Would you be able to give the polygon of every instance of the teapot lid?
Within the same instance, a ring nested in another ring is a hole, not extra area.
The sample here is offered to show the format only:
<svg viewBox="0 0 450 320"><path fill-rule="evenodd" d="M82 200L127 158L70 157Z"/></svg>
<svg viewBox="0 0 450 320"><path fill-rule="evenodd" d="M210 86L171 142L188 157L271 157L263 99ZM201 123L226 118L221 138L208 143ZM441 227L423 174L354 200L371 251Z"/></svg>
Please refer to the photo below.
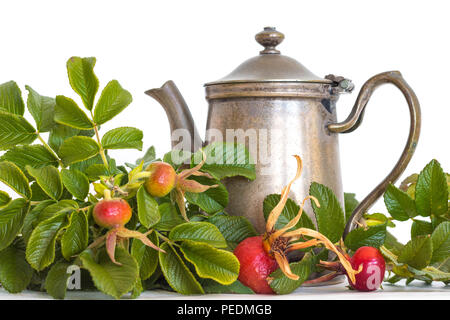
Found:
<svg viewBox="0 0 450 320"><path fill-rule="evenodd" d="M276 48L284 39L284 35L273 27L265 27L263 31L259 32L255 37L256 41L264 47L264 50L260 51L260 55L249 59L240 65L228 75L216 81L205 84L205 86L217 84L231 83L274 82L297 82L320 83L333 83L333 81L317 76L310 71L296 60L287 56L282 55Z"/></svg>

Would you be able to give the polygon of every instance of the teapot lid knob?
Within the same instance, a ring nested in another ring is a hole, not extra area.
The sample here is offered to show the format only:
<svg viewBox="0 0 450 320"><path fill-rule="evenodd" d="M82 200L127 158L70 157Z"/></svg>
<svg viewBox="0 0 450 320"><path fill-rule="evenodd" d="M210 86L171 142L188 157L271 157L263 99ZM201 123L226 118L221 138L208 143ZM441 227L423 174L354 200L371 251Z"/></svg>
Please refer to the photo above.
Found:
<svg viewBox="0 0 450 320"><path fill-rule="evenodd" d="M264 50L260 51L260 54L280 54L280 51L276 49L276 46L280 44L284 39L284 34L278 31L277 31L275 27L265 27L263 31L259 32L255 37L256 41L265 48Z"/></svg>

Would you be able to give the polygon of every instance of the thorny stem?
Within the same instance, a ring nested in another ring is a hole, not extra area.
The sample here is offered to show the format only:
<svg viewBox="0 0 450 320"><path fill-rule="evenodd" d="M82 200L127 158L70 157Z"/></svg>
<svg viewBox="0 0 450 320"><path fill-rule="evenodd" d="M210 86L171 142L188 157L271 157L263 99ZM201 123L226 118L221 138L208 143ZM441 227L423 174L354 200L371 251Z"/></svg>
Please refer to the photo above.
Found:
<svg viewBox="0 0 450 320"><path fill-rule="evenodd" d="M107 170L109 170L109 166L108 162L106 158L105 151L101 143L101 142L100 138L97 124L94 124L94 129L98 144L100 148L100 154L103 162Z"/></svg>
<svg viewBox="0 0 450 320"><path fill-rule="evenodd" d="M59 164L62 168L65 168L65 166L61 160L55 152L45 141L42 137L39 132L36 132L38 138L46 149L56 158Z"/></svg>

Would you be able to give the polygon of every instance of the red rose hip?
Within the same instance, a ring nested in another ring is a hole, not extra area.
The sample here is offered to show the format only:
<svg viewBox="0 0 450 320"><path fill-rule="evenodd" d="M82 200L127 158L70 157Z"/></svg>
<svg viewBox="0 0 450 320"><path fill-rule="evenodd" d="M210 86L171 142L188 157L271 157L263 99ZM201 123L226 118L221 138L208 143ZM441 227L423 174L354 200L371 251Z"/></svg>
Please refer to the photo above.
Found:
<svg viewBox="0 0 450 320"><path fill-rule="evenodd" d="M353 269L358 270L361 268L360 272L356 274L356 280L354 284L349 280L350 286L359 291L372 291L377 290L380 286L384 278L385 270L385 261L382 255L378 249L373 247L365 246L359 248L355 253L350 260Z"/></svg>
<svg viewBox="0 0 450 320"><path fill-rule="evenodd" d="M97 203L93 211L93 217L95 221L99 226L104 227L109 229L112 228L124 226L131 218L132 214L132 210L130 206L126 200L122 199L110 199L108 200L103 200Z"/></svg>
<svg viewBox="0 0 450 320"><path fill-rule="evenodd" d="M145 183L145 188L149 194L155 197L163 197L167 195L175 186L176 180L177 175L174 169L170 164L163 162L158 161L150 164L145 170L151 173L150 177L149 177Z"/></svg>

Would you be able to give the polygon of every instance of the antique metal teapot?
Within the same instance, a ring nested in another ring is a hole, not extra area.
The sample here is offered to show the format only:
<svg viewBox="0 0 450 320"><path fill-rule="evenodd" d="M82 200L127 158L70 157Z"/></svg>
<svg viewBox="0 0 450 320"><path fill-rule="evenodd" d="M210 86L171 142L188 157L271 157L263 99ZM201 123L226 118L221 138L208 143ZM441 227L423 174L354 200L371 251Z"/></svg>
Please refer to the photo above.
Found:
<svg viewBox="0 0 450 320"><path fill-rule="evenodd" d="M265 48L258 55L244 62L227 76L217 81L206 83L206 98L209 104L206 142L202 142L188 108L178 89L172 81L168 81L160 88L150 90L146 92L162 104L168 116L172 133L180 129L190 132L189 144L192 151L221 138L228 141L240 140L245 142L256 162L256 178L253 182L243 178L228 178L224 182L229 192L229 204L226 209L229 214L246 216L260 233L264 231L263 200L268 194L279 193L296 171L296 163L291 155L298 154L303 158L304 168L302 176L292 189L290 197L298 201L308 194L311 182L316 181L332 189L344 208L344 196L342 186L338 140L339 133L350 133L361 124L365 108L373 92L381 85L388 83L395 85L404 95L410 110L410 132L403 153L391 172L360 204L355 210L345 229L344 236L353 228L362 215L384 192L388 184L396 181L408 164L416 148L420 130L420 109L417 97L398 71L385 72L374 76L363 85L350 114L345 121L337 123L336 104L340 94L352 91L353 85L350 80L332 75L322 78L315 75L294 59L280 54L276 47L284 40L284 35L273 28L267 27L254 38ZM181 142L173 138L171 146L176 147ZM305 209L311 215L312 209ZM230 138L227 132L233 132Z"/></svg>

